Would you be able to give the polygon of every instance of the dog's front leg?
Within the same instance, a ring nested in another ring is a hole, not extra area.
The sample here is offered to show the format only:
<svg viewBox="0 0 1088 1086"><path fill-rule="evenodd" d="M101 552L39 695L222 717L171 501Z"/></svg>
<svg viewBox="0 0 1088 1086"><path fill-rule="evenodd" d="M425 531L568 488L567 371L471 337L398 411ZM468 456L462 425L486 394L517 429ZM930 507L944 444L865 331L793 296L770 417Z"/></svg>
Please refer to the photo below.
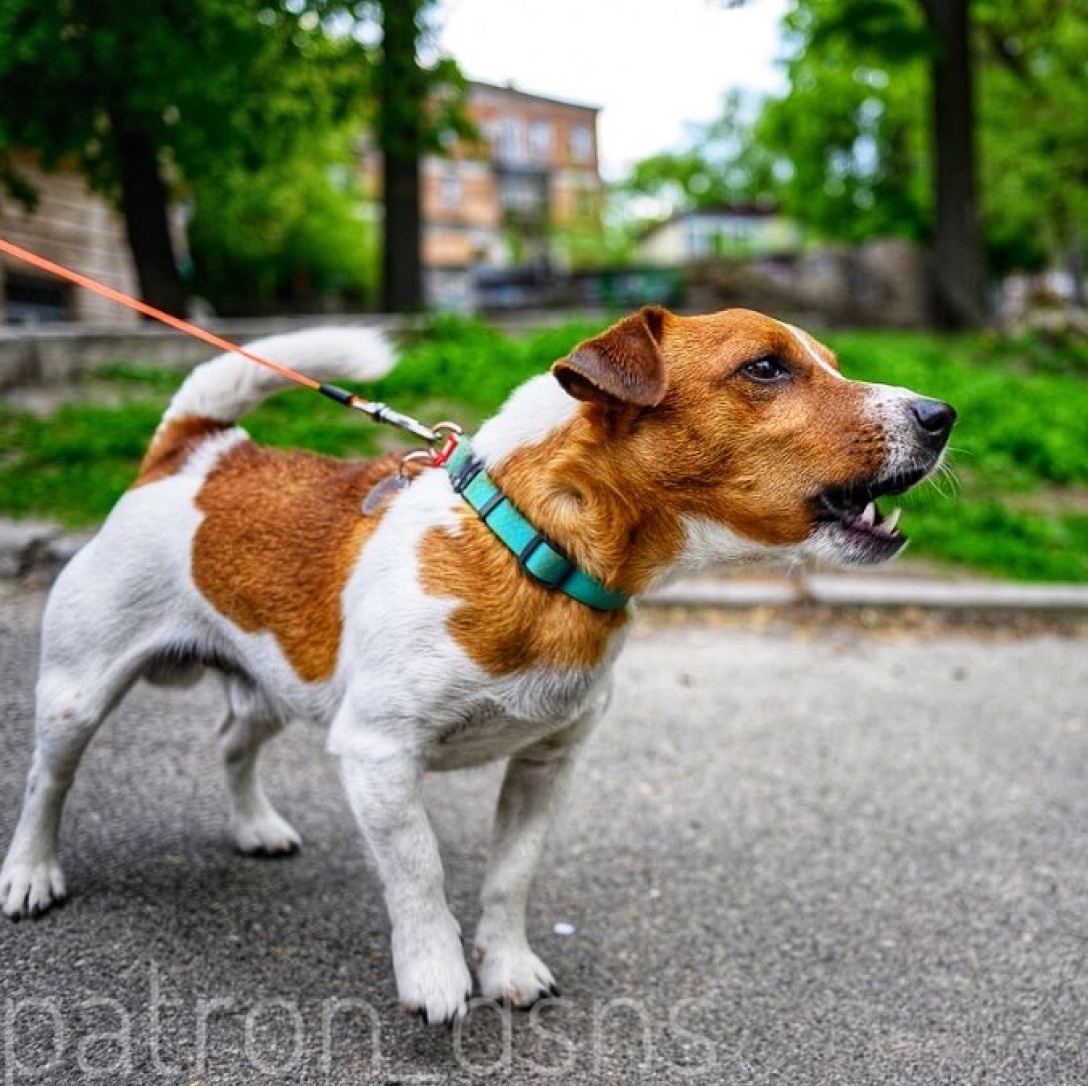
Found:
<svg viewBox="0 0 1088 1086"><path fill-rule="evenodd" d="M482 891L482 913L475 940L477 970L483 997L526 1009L549 995L558 996L559 990L552 973L529 946L526 931L526 910L530 886L543 852L554 809L567 783L577 747L597 715L591 714L561 734L527 748L510 759L497 808L491 856Z"/></svg>
<svg viewBox="0 0 1088 1086"><path fill-rule="evenodd" d="M375 858L391 922L392 951L399 996L406 1009L420 1014L426 1022L452 1024L465 1014L473 983L464 958L459 927L445 899L444 876L437 843L424 806L422 794L422 767L415 753L384 746L380 749L343 757L342 773L351 806Z"/></svg>

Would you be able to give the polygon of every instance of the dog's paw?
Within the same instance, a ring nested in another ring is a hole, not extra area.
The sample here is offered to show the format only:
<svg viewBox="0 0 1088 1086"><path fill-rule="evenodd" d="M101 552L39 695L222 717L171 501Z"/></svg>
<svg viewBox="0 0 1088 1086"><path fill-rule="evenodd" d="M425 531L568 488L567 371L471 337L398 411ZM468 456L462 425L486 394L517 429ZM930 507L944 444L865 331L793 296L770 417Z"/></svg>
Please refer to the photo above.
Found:
<svg viewBox="0 0 1088 1086"><path fill-rule="evenodd" d="M415 930L410 933L394 931L393 940L394 965L400 1002L406 1011L416 1014L427 1024L453 1026L465 1016L472 993L472 978L465 961L457 925L451 916L449 923Z"/></svg>
<svg viewBox="0 0 1088 1086"><path fill-rule="evenodd" d="M558 997L560 992L551 971L526 945L519 948L498 945L485 949L477 946L475 955L481 992L484 999L500 1002L519 1009L528 1009L541 1000Z"/></svg>
<svg viewBox="0 0 1088 1086"><path fill-rule="evenodd" d="M302 844L300 834L282 817L272 809L257 817L246 819L236 818L232 820L231 828L235 846L243 854L260 857L283 856L298 852Z"/></svg>
<svg viewBox="0 0 1088 1086"><path fill-rule="evenodd" d="M0 907L5 915L14 920L39 916L50 908L63 902L66 895L65 881L62 870L56 861L36 862L9 862L0 873Z"/></svg>

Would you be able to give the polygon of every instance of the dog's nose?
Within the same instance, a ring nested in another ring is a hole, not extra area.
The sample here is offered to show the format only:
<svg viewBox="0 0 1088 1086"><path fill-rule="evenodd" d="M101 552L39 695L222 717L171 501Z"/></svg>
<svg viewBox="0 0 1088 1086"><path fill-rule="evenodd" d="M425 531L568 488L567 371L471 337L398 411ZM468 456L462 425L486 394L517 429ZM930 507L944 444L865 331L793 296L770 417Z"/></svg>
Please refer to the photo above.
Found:
<svg viewBox="0 0 1088 1086"><path fill-rule="evenodd" d="M947 440L957 416L956 410L946 403L931 399L921 398L914 401L911 406L913 416L922 433L923 441L933 448L941 448Z"/></svg>

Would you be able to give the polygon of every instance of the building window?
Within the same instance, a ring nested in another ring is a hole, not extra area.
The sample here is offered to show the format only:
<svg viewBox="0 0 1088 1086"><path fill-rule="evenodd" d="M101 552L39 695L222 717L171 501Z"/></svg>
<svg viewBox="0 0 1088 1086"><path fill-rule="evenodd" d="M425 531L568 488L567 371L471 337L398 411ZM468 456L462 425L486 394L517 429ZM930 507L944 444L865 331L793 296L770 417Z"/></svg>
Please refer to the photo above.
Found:
<svg viewBox="0 0 1088 1086"><path fill-rule="evenodd" d="M542 213L547 204L547 187L544 175L534 174L509 174L502 177L499 190L500 202L504 210L523 213Z"/></svg>
<svg viewBox="0 0 1088 1086"><path fill-rule="evenodd" d="M438 188L438 197L440 205L444 208L450 209L460 207L463 196L463 187L460 177L453 172L440 177Z"/></svg>
<svg viewBox="0 0 1088 1086"><path fill-rule="evenodd" d="M551 123L546 120L535 120L531 125L529 135L530 153L534 160L540 161L550 159L553 149L553 131Z"/></svg>
<svg viewBox="0 0 1088 1086"><path fill-rule="evenodd" d="M517 160L524 157L522 124L518 118L511 116L506 116L499 119L492 130L492 144L494 153L497 158L508 160Z"/></svg>
<svg viewBox="0 0 1088 1086"><path fill-rule="evenodd" d="M585 125L579 124L572 127L569 134L569 150L571 158L575 161L581 163L588 162L592 159L593 149L593 141L591 129Z"/></svg>
<svg viewBox="0 0 1088 1086"><path fill-rule="evenodd" d="M3 296L0 300L0 311L6 324L30 325L67 320L72 313L71 288L50 278L6 272L3 278Z"/></svg>

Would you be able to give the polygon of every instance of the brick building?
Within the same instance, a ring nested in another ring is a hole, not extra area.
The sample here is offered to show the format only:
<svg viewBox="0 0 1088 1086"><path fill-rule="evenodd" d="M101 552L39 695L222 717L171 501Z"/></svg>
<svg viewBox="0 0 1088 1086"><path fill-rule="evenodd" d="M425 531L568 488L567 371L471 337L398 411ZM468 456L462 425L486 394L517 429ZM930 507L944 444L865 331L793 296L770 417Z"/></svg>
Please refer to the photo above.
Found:
<svg viewBox="0 0 1088 1086"><path fill-rule="evenodd" d="M127 293L135 293L136 281L121 219L105 200L89 192L81 175L68 169L48 174L38 169L31 156L16 154L15 167L40 195L37 207L32 214L0 191L0 236ZM61 320L77 320L103 324L132 324L139 321L135 314L89 291L75 288L4 255L0 255L0 324L31 323Z"/></svg>
<svg viewBox="0 0 1088 1086"><path fill-rule="evenodd" d="M479 143L457 143L442 156L428 155L422 165L423 262L427 305L437 309L476 309L482 282L494 293L505 292L506 303L529 303L568 262L563 240L565 229L590 229L600 224L603 194L597 150L597 108L526 93L511 86L470 83L467 109L482 137ZM121 219L104 200L90 193L76 172L42 173L29 156L17 156L16 167L41 194L34 214L0 194L0 235L132 295L138 289ZM134 323L134 314L90 292L73 288L0 255L0 324L74 319L94 323ZM365 169L372 178L378 174L371 154Z"/></svg>
<svg viewBox="0 0 1088 1086"><path fill-rule="evenodd" d="M528 93L512 87L473 82L469 87L467 109L483 140L478 144L460 143L423 161L423 258L427 301L436 308L473 309L481 279L498 272L508 289L531 293L531 283L544 283L552 273L568 264L563 238L564 230L600 226L604 192L599 171L596 108Z"/></svg>

